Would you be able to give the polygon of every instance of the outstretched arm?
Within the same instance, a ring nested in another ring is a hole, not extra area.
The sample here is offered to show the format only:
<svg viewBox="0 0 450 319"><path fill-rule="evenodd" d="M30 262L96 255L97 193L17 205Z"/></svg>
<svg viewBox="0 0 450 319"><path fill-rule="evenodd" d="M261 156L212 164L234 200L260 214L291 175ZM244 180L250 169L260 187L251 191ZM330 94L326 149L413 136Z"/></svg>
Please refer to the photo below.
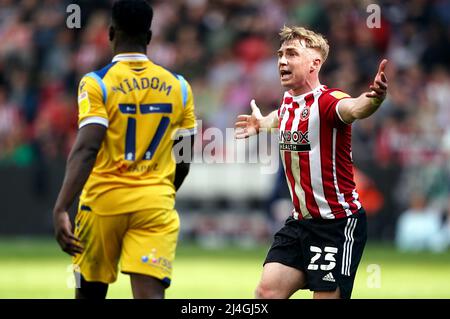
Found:
<svg viewBox="0 0 450 319"><path fill-rule="evenodd" d="M239 115L235 124L236 129L235 138L240 139L246 138L250 136L258 134L261 128L264 129L269 129L278 127L278 118L277 111L273 111L266 116L262 116L261 112L256 104L254 99L252 99L250 105L251 105L252 113L251 115Z"/></svg>
<svg viewBox="0 0 450 319"><path fill-rule="evenodd" d="M361 119L366 118L373 114L377 110L384 100L386 96L388 84L387 83L387 79L385 73L385 67L388 61L384 58L380 64L376 75L374 81L370 87L371 92L366 92L355 98L349 98L341 100L338 105L338 112L341 118L345 123L349 124L353 122L357 119Z"/></svg>
<svg viewBox="0 0 450 319"><path fill-rule="evenodd" d="M83 127L79 130L75 143L69 155L66 167L65 177L53 211L53 216L56 238L63 251L71 255L82 252L82 248L78 239L74 236L71 223L67 211L73 203L77 195L82 189L88 178L95 163L98 152L105 135L106 129L103 125L95 124L91 124Z"/></svg>

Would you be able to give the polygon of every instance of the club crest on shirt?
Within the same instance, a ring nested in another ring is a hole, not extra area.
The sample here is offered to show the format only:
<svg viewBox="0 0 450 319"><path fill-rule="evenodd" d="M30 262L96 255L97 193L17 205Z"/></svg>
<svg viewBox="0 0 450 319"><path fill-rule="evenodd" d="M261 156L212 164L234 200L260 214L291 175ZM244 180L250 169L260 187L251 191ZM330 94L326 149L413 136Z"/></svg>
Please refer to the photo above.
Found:
<svg viewBox="0 0 450 319"><path fill-rule="evenodd" d="M300 116L300 120L303 121L307 120L309 118L310 112L310 108L305 106L303 110L301 111Z"/></svg>

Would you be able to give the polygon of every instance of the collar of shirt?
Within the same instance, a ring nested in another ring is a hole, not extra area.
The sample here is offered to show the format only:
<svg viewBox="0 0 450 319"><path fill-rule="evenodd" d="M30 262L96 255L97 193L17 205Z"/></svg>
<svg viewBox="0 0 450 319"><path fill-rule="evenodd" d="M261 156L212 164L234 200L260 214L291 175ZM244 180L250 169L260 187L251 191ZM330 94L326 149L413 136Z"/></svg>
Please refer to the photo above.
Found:
<svg viewBox="0 0 450 319"><path fill-rule="evenodd" d="M296 101L303 99L306 96L310 94L314 94L320 91L321 90L325 89L327 87L324 85L320 85L318 86L312 90L303 94L299 95L294 95L290 92L288 92L291 97Z"/></svg>
<svg viewBox="0 0 450 319"><path fill-rule="evenodd" d="M125 61L147 61L149 60L147 56L145 54L137 53L121 53L123 54L118 54L113 58L112 62Z"/></svg>

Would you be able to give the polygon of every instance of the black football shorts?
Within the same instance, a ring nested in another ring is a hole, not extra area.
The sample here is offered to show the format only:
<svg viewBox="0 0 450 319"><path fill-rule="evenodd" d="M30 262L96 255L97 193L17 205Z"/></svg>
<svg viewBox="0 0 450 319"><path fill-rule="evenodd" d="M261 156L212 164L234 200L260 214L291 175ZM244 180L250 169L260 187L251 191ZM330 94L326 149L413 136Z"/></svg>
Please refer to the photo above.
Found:
<svg viewBox="0 0 450 319"><path fill-rule="evenodd" d="M297 220L292 217L287 218L284 226L275 234L273 243L264 263L277 262L300 270L306 274L306 286L302 289L308 289L312 291L334 291L339 286L342 298L350 299L357 269L363 253L367 237L367 224L365 211L362 207L357 213L347 218L335 219L315 219Z"/></svg>

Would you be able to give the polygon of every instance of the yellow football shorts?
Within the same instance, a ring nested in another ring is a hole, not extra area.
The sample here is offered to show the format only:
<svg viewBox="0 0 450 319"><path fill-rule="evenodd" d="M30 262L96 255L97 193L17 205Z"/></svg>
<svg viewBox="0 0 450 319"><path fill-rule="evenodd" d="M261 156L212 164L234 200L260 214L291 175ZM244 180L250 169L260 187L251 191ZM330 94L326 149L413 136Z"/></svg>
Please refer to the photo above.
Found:
<svg viewBox="0 0 450 319"><path fill-rule="evenodd" d="M179 230L179 218L176 210L159 210L155 209L123 214L107 216L94 214L96 213L85 209L79 211L75 220L75 235L80 239L84 249L83 253L76 255L73 259L74 266L82 274L86 281L93 281L107 283L112 283L117 279L118 265L120 260L120 268L122 273L131 273L147 275L161 280L166 287L170 286L172 271L172 265L174 260Z"/></svg>

